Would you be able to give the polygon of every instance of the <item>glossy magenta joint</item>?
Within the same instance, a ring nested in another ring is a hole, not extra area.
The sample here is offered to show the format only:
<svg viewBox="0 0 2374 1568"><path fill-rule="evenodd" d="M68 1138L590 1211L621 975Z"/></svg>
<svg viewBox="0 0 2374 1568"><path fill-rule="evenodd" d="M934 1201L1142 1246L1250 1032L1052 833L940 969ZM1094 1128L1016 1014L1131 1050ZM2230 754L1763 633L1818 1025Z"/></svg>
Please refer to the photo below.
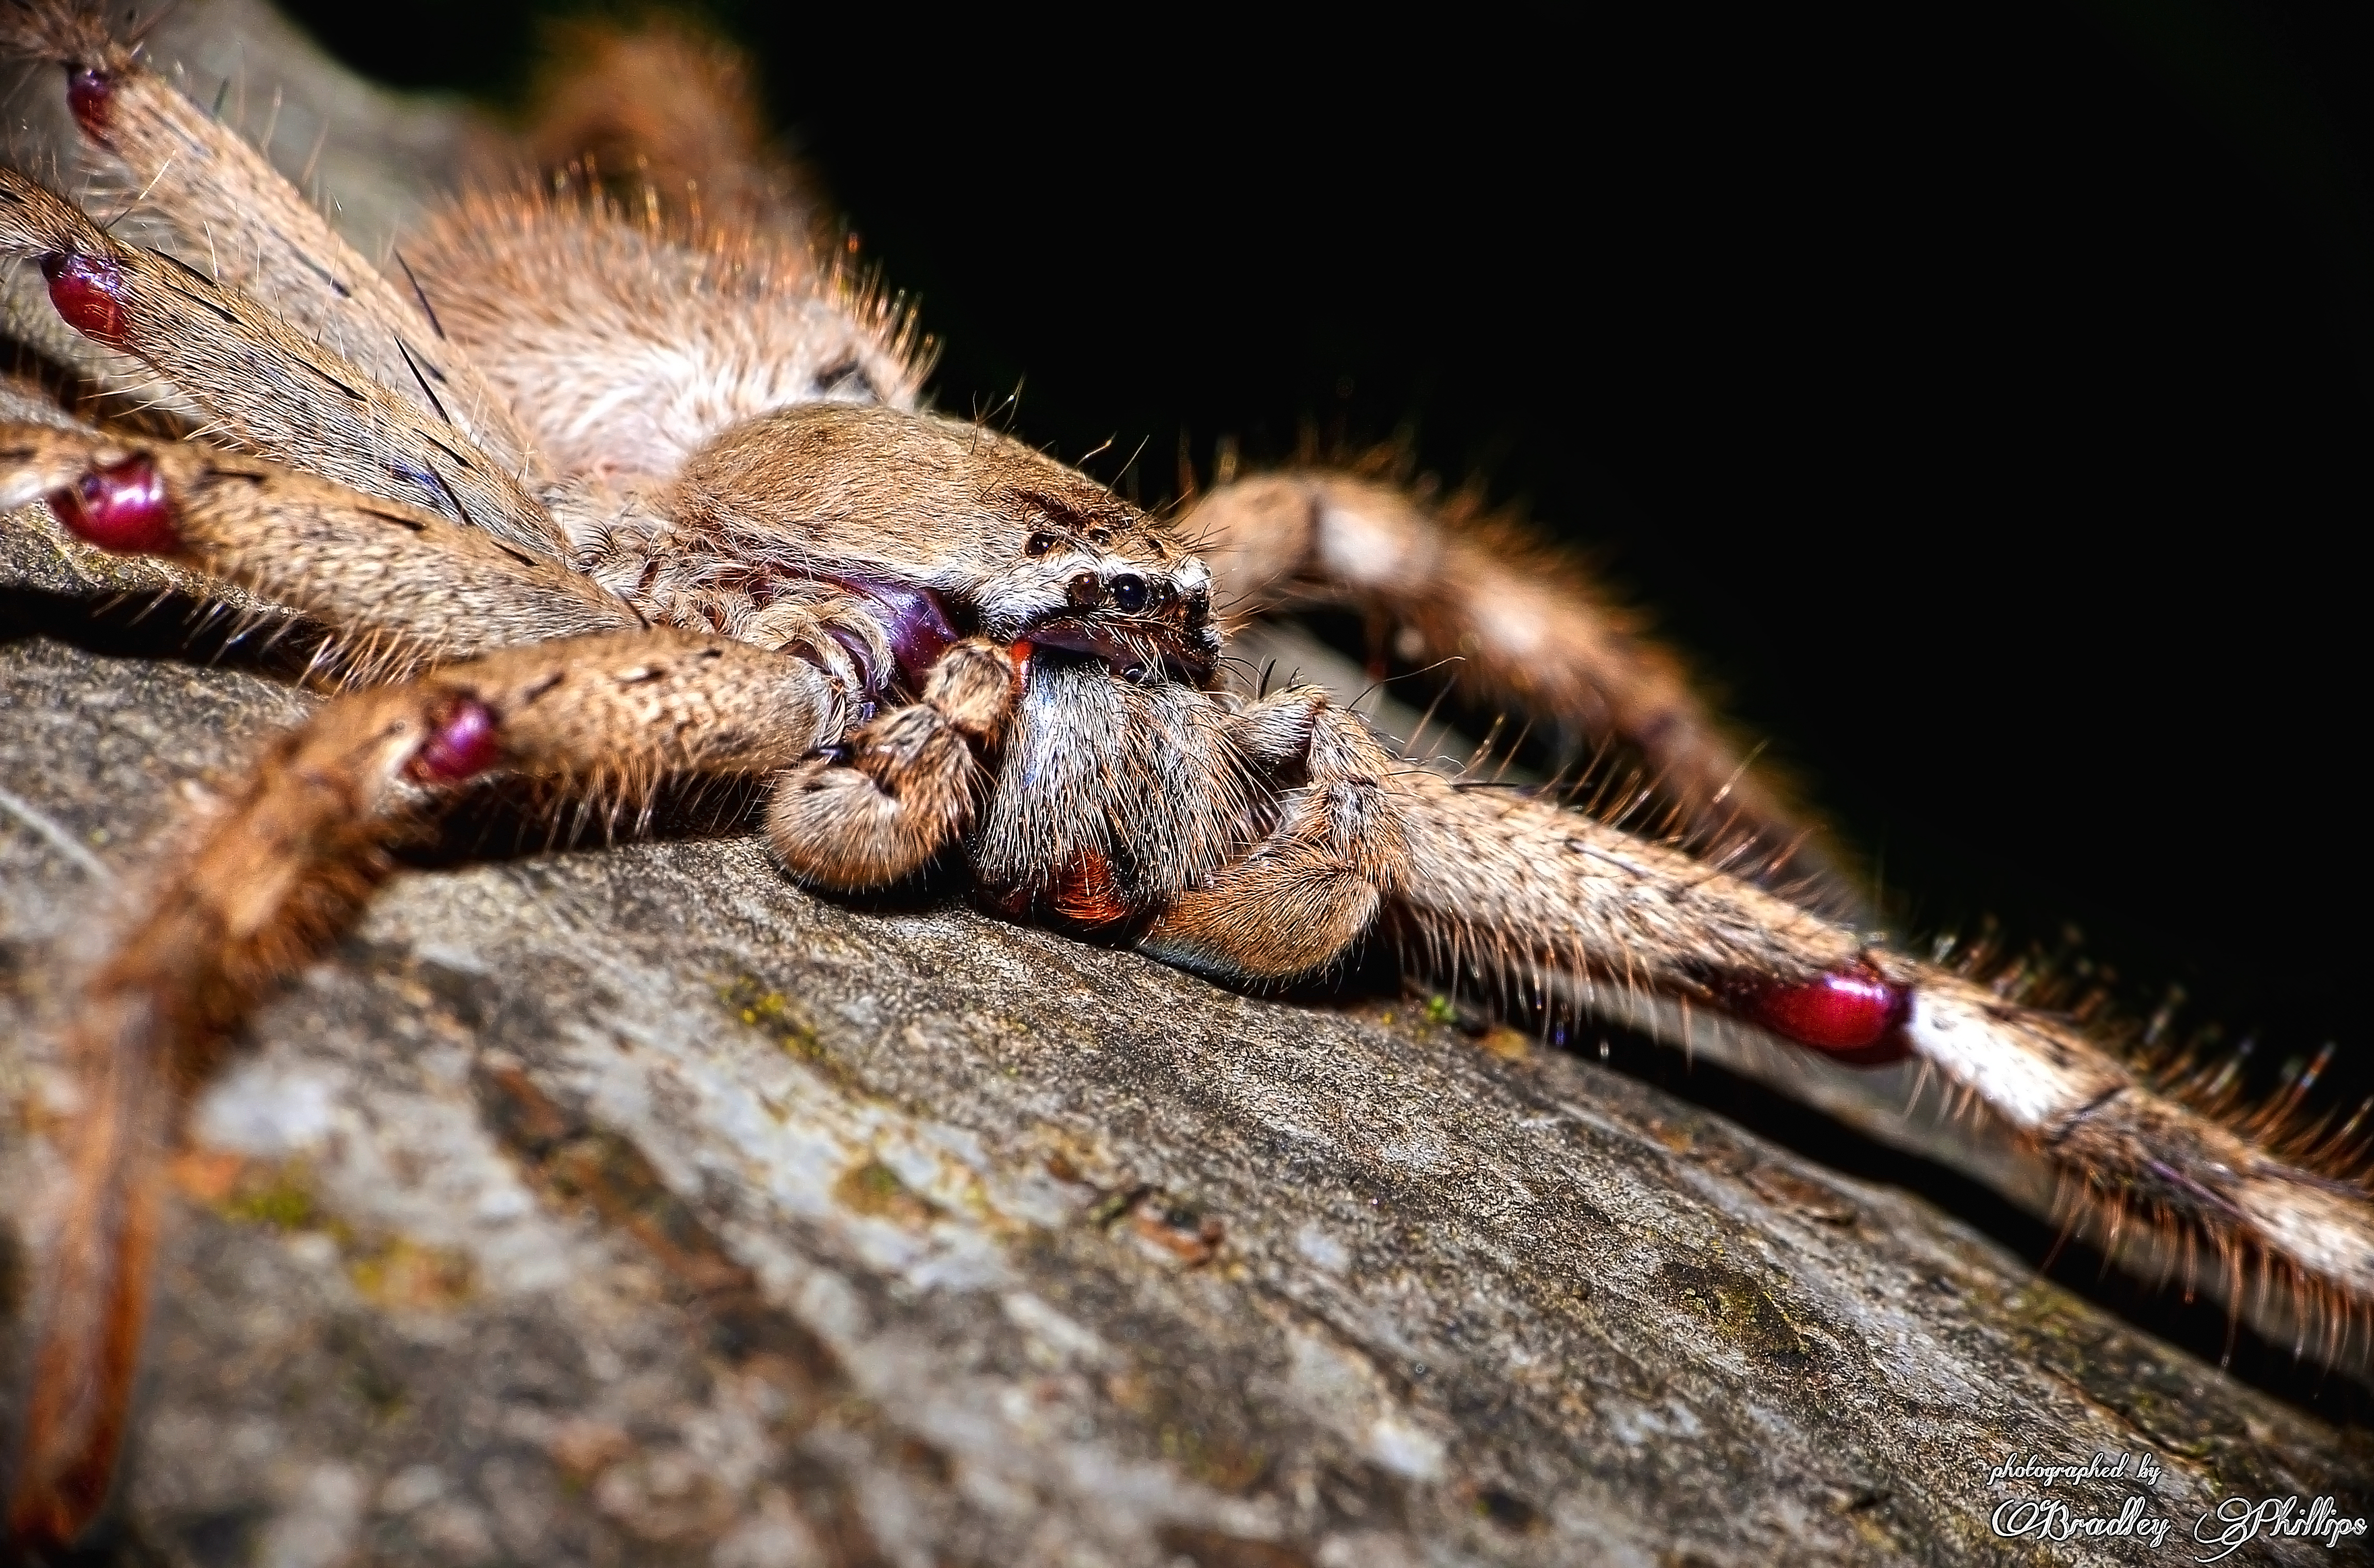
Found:
<svg viewBox="0 0 2374 1568"><path fill-rule="evenodd" d="M489 708L474 698L464 697L453 702L436 718L429 736L411 759L410 770L417 778L430 783L459 783L486 771L500 760L501 747L497 720Z"/></svg>
<svg viewBox="0 0 2374 1568"><path fill-rule="evenodd" d="M101 145L108 145L112 115L112 80L106 73L89 66L71 65L67 67L67 100L71 112L85 135Z"/></svg>
<svg viewBox="0 0 2374 1568"><path fill-rule="evenodd" d="M63 321L83 335L107 347L122 349L128 344L128 323L123 304L123 280L120 267L105 257L53 252L41 257L40 264L47 283L48 295Z"/></svg>
<svg viewBox="0 0 2374 1568"><path fill-rule="evenodd" d="M1888 983L1874 970L1861 965L1820 975L1803 982L1766 983L1744 989L1742 1012L1746 1018L1771 1032L1851 1065L1875 1066L1905 1059L1911 1052L1900 1028L1910 1012L1910 990Z"/></svg>
<svg viewBox="0 0 2374 1568"><path fill-rule="evenodd" d="M62 523L76 538L117 554L167 556L180 549L176 511L161 475L149 457L137 455L85 474L79 481L51 493L46 498Z"/></svg>

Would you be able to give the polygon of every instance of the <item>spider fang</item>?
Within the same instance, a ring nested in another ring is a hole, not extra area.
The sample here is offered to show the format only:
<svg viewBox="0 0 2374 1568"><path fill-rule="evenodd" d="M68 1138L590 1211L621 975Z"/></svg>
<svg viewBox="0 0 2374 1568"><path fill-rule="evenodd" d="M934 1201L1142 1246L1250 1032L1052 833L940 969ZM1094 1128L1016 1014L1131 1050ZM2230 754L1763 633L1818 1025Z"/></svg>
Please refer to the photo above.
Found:
<svg viewBox="0 0 2374 1568"><path fill-rule="evenodd" d="M162 478L149 457L135 456L88 473L73 486L62 487L47 496L53 513L73 535L100 548L117 554L170 556L181 548L176 512Z"/></svg>
<svg viewBox="0 0 2374 1568"><path fill-rule="evenodd" d="M1209 675L1210 662L1195 649L1178 642L1167 627L1143 625L1134 628L1154 638L1153 646L1134 647L1093 619L1062 616L1028 627L1028 640L1037 649L1058 649L1099 660L1114 673L1139 684L1166 677L1193 685ZM1147 656L1159 650L1158 663Z"/></svg>
<svg viewBox="0 0 2374 1568"><path fill-rule="evenodd" d="M429 737L412 757L407 770L420 782L458 783L485 771L499 760L501 748L497 720L489 708L475 698L461 697L447 707L434 722Z"/></svg>
<svg viewBox="0 0 2374 1568"><path fill-rule="evenodd" d="M122 297L123 277L116 264L106 258L65 252L50 252L40 259L51 300L63 320L81 334L110 348L124 349L129 340Z"/></svg>
<svg viewBox="0 0 2374 1568"><path fill-rule="evenodd" d="M1093 851L1081 851L1057 877L1046 904L1060 918L1090 930L1111 927L1137 913L1122 889L1109 858Z"/></svg>

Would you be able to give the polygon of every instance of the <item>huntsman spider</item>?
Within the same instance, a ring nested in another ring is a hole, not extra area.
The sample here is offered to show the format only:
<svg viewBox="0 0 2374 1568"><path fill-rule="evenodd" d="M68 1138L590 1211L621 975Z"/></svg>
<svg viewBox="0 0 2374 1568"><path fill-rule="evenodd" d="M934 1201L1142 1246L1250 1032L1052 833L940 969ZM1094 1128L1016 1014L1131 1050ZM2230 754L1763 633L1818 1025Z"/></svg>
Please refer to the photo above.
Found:
<svg viewBox="0 0 2374 1568"><path fill-rule="evenodd" d="M2074 1018L1870 937L1789 804L1732 745L1668 661L1609 615L1584 583L1374 477L1310 468L1232 477L1158 516L1007 436L925 408L926 355L908 316L819 252L787 183L700 169L707 210L679 201L681 161L646 166L650 201L621 204L588 171L457 200L375 268L253 149L87 8L48 3L7 13L10 51L54 65L80 131L184 244L146 250L32 178L0 174L0 252L37 273L60 322L102 350L118 387L170 389L163 411L97 424L27 383L0 395L0 507L41 503L80 548L155 558L250 614L321 627L320 674L339 692L189 827L74 1010L72 1052L87 1083L63 1238L47 1265L35 1370L7 1521L24 1542L70 1542L104 1500L122 1442L160 1211L159 1164L197 1082L247 1013L355 919L401 845L498 779L636 812L663 787L702 778L763 784L767 841L798 883L853 895L956 874L993 908L1240 985L1325 976L1368 942L1395 945L1410 969L1542 1014L1592 1013L1686 1040L1718 1020L1851 1065L1908 1060L2001 1122L2086 1196L2199 1248L2212 1273L2279 1275L2346 1336L2374 1304L2374 1213L2335 1137L2287 1136L2204 1114ZM1378 607L1429 650L1464 653L1470 692L1641 760L1675 828L1642 836L1539 791L1487 788L1411 760L1323 688L1248 689L1227 663L1230 628L1271 607L1331 600Z"/></svg>

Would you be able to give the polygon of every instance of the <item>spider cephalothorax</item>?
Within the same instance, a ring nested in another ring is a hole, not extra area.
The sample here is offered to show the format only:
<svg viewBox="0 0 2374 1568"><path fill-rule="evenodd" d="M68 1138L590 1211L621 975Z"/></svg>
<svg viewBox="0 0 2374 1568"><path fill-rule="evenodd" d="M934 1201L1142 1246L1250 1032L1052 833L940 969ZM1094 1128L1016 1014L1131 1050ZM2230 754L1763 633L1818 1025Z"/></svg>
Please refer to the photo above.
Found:
<svg viewBox="0 0 2374 1568"><path fill-rule="evenodd" d="M1006 438L970 425L874 409L815 405L770 414L734 427L688 462L665 495L669 534L644 544L641 563L615 546L588 564L597 577L635 577L636 591L664 596L682 582L713 583L737 575L754 603L804 579L867 598L911 694L946 643L964 634L1094 656L1117 674L1148 684L1167 679L1208 685L1221 649L1208 570L1163 526L1080 475Z"/></svg>
<svg viewBox="0 0 2374 1568"><path fill-rule="evenodd" d="M694 591L749 607L748 620L725 623L752 641L778 635L768 609L796 602L804 617L822 616L848 661L808 653L842 681L862 723L793 776L770 818L776 844L793 872L828 887L872 888L914 873L955 834L968 836L981 881L1018 909L1052 899L1051 911L1099 924L1158 909L1226 859L1250 791L1243 763L1208 694L1222 647L1207 569L1166 527L1078 474L1005 438L970 426L885 409L814 406L773 413L735 427L690 462L664 494L665 530L628 545L611 534L590 566L669 620ZM932 700L876 717L875 705L896 695ZM1015 766L988 767L1010 743Z"/></svg>
<svg viewBox="0 0 2374 1568"><path fill-rule="evenodd" d="M78 123L217 269L128 243L33 180L0 174L0 252L35 263L48 307L99 351L78 368L105 390L170 382L182 427L107 426L21 386L0 407L0 506L47 505L71 548L160 559L194 592L241 591L258 614L313 621L338 694L191 825L71 1020L89 1092L46 1310L11 1523L29 1539L70 1539L102 1497L122 1428L158 1215L157 1164L196 1073L259 998L353 916L388 865L386 848L491 776L638 802L665 778L738 777L769 785L768 836L792 874L828 889L876 889L960 860L989 902L1243 982L1321 975L1381 930L1437 977L1484 983L1534 1017L1584 1008L1691 1040L1711 1017L1862 1063L1910 1056L2005 1122L2074 1186L2206 1245L2235 1281L2249 1261L2294 1281L2345 1336L2374 1299L2374 1233L2362 1184L2328 1145L2197 1114L2066 1015L1898 951L1792 894L1797 817L1747 769L1673 671L1573 579L1451 528L1413 497L1356 474L1297 472L1220 486L1170 523L992 430L915 411L921 364L904 316L809 250L812 215L758 207L725 223L629 215L576 187L457 204L383 274L355 254L247 146L153 75L87 10L47 4L11 23L18 51L65 64ZM1433 642L1468 650L1483 687L1643 756L1705 853L1624 831L1547 796L1476 788L1404 758L1320 687L1246 690L1225 682L1219 617L1314 593L1387 606Z"/></svg>

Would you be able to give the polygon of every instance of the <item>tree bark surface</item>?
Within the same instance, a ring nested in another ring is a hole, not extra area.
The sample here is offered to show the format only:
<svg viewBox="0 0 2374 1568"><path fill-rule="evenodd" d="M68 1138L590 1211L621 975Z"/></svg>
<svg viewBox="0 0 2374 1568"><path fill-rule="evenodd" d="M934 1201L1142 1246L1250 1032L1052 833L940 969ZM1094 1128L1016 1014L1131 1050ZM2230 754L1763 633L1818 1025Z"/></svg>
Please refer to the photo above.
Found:
<svg viewBox="0 0 2374 1568"><path fill-rule="evenodd" d="M528 1562L1281 1564L2190 1562L2193 1522L2228 1497L2331 1497L2365 1513L2369 1445L2110 1319L1924 1203L1828 1172L1653 1088L1503 1032L1474 1036L1404 1000L1310 1006L1240 995L1150 962L944 906L870 913L794 891L754 837L726 836L535 853L395 876L350 936L264 1009L191 1118L115 1530L127 1561L272 1564ZM55 1058L55 1030L183 803L316 699L250 670L133 655L123 622L87 634L75 574L23 516L6 521L0 652L0 1106L1 1289L20 1370L74 1094ZM2132 1493L2175 1535L2052 1544L1994 1533L1998 1504L2035 1494L2111 1517ZM2079 1463L2097 1453L2153 1457L2157 1477L1990 1484L2006 1461ZM2227 1561L2336 1561L2314 1542L2259 1540Z"/></svg>

